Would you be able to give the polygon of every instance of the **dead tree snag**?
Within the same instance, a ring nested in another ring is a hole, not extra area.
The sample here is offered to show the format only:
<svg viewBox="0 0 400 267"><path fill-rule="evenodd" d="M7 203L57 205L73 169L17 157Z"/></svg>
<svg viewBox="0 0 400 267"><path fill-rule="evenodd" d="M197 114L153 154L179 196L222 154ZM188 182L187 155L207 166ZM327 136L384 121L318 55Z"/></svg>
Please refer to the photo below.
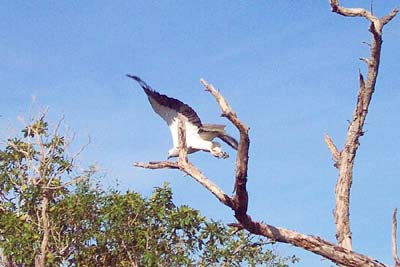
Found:
<svg viewBox="0 0 400 267"><path fill-rule="evenodd" d="M178 169L193 178L209 191L222 203L233 210L238 223L234 225L240 229L245 229L254 234L264 236L278 242L291 244L309 251L328 259L337 264L345 266L366 266L383 267L387 265L365 255L352 251L352 245L349 214L349 202L354 160L359 144L359 139L363 134L363 127L372 95L375 89L376 80L378 73L379 63L382 41L382 30L384 25L394 18L398 12L396 8L383 18L377 18L370 12L360 8L344 8L339 5L339 1L330 0L332 11L344 16L359 16L368 19L371 23L369 30L372 34L371 53L368 59L363 59L367 64L368 68L366 82L360 72L359 77L359 92L356 107L348 128L346 140L343 150L339 150L329 136L325 136L326 143L331 152L335 165L338 169L339 175L335 191L336 196L335 213L336 235L338 244L327 241L317 236L307 235L291 230L270 225L266 223L254 221L247 212L248 202L247 182L248 156L250 142L249 129L239 118L218 90L204 80L200 80L206 90L213 95L222 112L222 116L226 117L237 129L240 135L239 145L236 157L234 185L234 196L229 196L213 182L201 173L201 171L188 160L186 150L184 124L180 123L179 132L180 152L178 160L174 162L169 161L142 163L133 163L137 167L156 169L167 168Z"/></svg>

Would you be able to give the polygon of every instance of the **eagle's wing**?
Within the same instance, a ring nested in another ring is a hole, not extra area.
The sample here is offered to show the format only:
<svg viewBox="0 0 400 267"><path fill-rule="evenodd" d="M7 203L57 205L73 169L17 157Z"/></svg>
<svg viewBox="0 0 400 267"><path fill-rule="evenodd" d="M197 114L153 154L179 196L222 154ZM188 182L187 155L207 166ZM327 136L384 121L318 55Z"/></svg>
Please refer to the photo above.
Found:
<svg viewBox="0 0 400 267"><path fill-rule="evenodd" d="M236 139L228 135L225 130L225 125L213 124L203 124L199 132L200 136L206 140L210 141L216 137L220 138L222 140L236 150L238 149L238 143Z"/></svg>
<svg viewBox="0 0 400 267"><path fill-rule="evenodd" d="M178 138L177 134L178 120L178 113L184 116L190 124L186 126L186 131L190 133L199 131L197 130L202 127L201 121L197 114L191 107L177 99L169 97L165 95L159 93L153 89L137 76L127 75L129 77L133 79L139 83L148 97L150 103L154 111L164 119L168 125L170 129L172 135L174 147L178 147Z"/></svg>
<svg viewBox="0 0 400 267"><path fill-rule="evenodd" d="M238 150L238 141L234 138L230 136L228 134L222 135L218 136L218 138L219 138L232 147L233 149Z"/></svg>

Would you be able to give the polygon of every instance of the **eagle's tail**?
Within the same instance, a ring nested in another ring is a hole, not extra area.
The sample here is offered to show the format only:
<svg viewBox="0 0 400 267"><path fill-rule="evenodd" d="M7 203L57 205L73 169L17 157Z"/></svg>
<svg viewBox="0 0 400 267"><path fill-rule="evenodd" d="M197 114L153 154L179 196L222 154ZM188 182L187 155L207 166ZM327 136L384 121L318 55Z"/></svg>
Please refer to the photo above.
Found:
<svg viewBox="0 0 400 267"><path fill-rule="evenodd" d="M226 135L219 135L218 137L233 148L233 149L237 150L238 148L238 141L234 138L230 136L225 134Z"/></svg>

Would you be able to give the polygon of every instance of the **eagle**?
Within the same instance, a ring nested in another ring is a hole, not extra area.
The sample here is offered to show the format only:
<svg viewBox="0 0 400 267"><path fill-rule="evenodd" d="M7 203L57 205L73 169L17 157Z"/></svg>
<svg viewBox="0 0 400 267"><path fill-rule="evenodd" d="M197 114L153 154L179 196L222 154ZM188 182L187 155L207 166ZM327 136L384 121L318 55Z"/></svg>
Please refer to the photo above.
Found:
<svg viewBox="0 0 400 267"><path fill-rule="evenodd" d="M127 76L138 82L146 94L153 109L168 125L172 136L173 146L168 152L168 159L172 157L178 157L179 153L178 126L179 118L181 118L185 126L186 143L187 147L187 153L193 153L199 151L203 151L211 153L215 157L224 159L229 157L228 153L222 151L220 143L212 141L217 137L236 150L238 147L238 143L236 139L228 135L225 130L225 125L215 124L203 124L195 111L188 105L177 99L161 94L153 89L137 76L127 74Z"/></svg>

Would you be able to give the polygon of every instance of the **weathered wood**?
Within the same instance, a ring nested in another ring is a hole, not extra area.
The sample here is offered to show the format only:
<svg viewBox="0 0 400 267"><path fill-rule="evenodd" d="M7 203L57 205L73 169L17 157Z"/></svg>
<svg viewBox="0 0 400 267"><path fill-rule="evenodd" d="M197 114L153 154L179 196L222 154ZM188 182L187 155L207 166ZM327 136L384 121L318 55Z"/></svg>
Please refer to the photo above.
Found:
<svg viewBox="0 0 400 267"><path fill-rule="evenodd" d="M338 153L336 148L330 138L325 137L326 142L333 155L335 166L339 169L339 174L335 190L335 203L334 216L336 227L336 237L339 245L350 250L352 249L352 235L350 225L350 192L352 183L354 162L359 144L359 138L364 135L363 128L372 96L375 90L375 86L378 74L380 59L382 40L382 27L386 24L397 14L398 10L394 9L387 15L380 19L376 17L370 12L361 8L346 8L339 5L339 0L330 0L332 11L340 15L353 17L357 16L365 18L371 22L369 30L372 34L372 41L370 45L370 58L361 58L368 66L366 83L362 74L359 74L359 89L356 107L348 127L346 139L343 149Z"/></svg>

